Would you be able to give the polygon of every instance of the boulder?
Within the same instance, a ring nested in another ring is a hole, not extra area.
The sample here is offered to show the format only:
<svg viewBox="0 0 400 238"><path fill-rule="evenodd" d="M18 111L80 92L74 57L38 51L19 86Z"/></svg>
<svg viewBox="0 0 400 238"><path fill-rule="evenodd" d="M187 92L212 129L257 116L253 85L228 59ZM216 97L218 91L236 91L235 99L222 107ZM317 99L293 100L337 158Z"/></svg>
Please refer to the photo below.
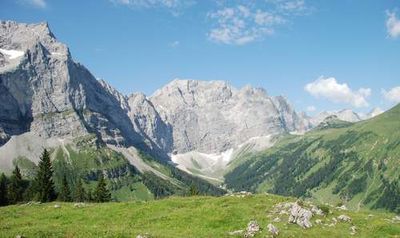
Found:
<svg viewBox="0 0 400 238"><path fill-rule="evenodd" d="M312 224L310 220L311 219L313 215L311 211L307 209L303 208L299 205L298 204L294 204L290 210L289 223L295 223L305 229L313 227L312 226Z"/></svg>
<svg viewBox="0 0 400 238"><path fill-rule="evenodd" d="M244 237L248 238L249 237L253 237L258 233L259 233L261 229L257 221L253 220L254 221L250 221L247 226L246 231L244 235Z"/></svg>
<svg viewBox="0 0 400 238"><path fill-rule="evenodd" d="M267 227L268 231L275 237L275 236L279 235L279 229L273 225L272 224L268 224Z"/></svg>

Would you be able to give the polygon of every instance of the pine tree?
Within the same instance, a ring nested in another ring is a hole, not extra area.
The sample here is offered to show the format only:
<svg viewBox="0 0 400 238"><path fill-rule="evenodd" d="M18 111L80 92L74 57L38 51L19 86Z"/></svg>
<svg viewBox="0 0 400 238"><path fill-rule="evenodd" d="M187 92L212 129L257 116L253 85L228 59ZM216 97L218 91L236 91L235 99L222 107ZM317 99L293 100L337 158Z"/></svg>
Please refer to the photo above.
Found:
<svg viewBox="0 0 400 238"><path fill-rule="evenodd" d="M95 200L93 197L93 194L90 188L89 188L87 192L86 200L89 202L91 202Z"/></svg>
<svg viewBox="0 0 400 238"><path fill-rule="evenodd" d="M74 194L74 201L77 202L84 202L85 200L85 192L81 179L78 179L78 181L75 187Z"/></svg>
<svg viewBox="0 0 400 238"><path fill-rule="evenodd" d="M95 196L96 202L107 202L111 201L111 194L107 187L104 177L102 173L101 172L99 178L95 193Z"/></svg>
<svg viewBox="0 0 400 238"><path fill-rule="evenodd" d="M24 188L23 187L22 174L21 176L20 170L18 166L16 166L10 179L10 181L8 189L8 200L10 204L14 204L22 201L23 197Z"/></svg>
<svg viewBox="0 0 400 238"><path fill-rule="evenodd" d="M54 183L52 179L53 173L49 152L45 149L42 154L41 159L38 165L38 172L36 178L36 182L38 191L38 200L42 202L48 202L53 201L56 197L56 195L54 187Z"/></svg>
<svg viewBox="0 0 400 238"><path fill-rule="evenodd" d="M4 174L3 172L2 175L0 177L0 206L3 206L8 205L8 193L7 182L8 184L7 178Z"/></svg>
<svg viewBox="0 0 400 238"><path fill-rule="evenodd" d="M197 188L193 183L190 187L189 191L189 195L192 196L200 195L199 194L199 192Z"/></svg>
<svg viewBox="0 0 400 238"><path fill-rule="evenodd" d="M66 202L70 202L72 200L71 198L71 194L70 187L69 187L66 175L64 175L63 178L62 182L62 186L61 190L59 194L59 199L62 201Z"/></svg>

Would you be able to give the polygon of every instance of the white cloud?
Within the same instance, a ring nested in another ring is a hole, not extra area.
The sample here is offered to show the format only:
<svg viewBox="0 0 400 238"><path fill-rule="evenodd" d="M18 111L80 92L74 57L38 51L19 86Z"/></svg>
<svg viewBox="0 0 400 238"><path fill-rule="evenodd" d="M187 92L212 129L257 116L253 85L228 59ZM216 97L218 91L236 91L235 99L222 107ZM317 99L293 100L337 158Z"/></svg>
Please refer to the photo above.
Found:
<svg viewBox="0 0 400 238"><path fill-rule="evenodd" d="M28 4L35 7L40 8L46 8L47 5L45 0L24 0L19 3L24 4Z"/></svg>
<svg viewBox="0 0 400 238"><path fill-rule="evenodd" d="M195 3L195 0L109 0L115 4L119 4L134 8L164 8L170 10L174 15L178 15L182 9L192 5Z"/></svg>
<svg viewBox="0 0 400 238"><path fill-rule="evenodd" d="M371 89L367 88L361 88L356 91L351 90L346 83L341 84L337 82L334 77L326 78L321 77L315 81L310 83L305 86L305 90L313 96L317 98L324 98L329 100L335 103L346 103L351 105L355 107L366 107L369 105L367 101L367 97L371 96Z"/></svg>
<svg viewBox="0 0 400 238"><path fill-rule="evenodd" d="M400 86L392 88L388 91L387 91L383 89L382 92L383 96L387 101L395 103L400 103Z"/></svg>
<svg viewBox="0 0 400 238"><path fill-rule="evenodd" d="M275 0L253 1L239 1L217 1L219 9L208 14L209 18L214 21L213 27L208 33L207 35L210 40L214 42L233 45L243 45L257 40L261 40L275 32L276 28L290 21L293 16L305 10L306 6L304 0Z"/></svg>
<svg viewBox="0 0 400 238"><path fill-rule="evenodd" d="M390 37L395 38L400 37L400 20L399 20L394 12L387 11L386 13L387 15L386 26L388 34Z"/></svg>
<svg viewBox="0 0 400 238"><path fill-rule="evenodd" d="M276 5L277 9L281 12L286 15L289 14L297 14L301 15L306 14L310 12L311 8L306 5L305 0L268 0L266 1Z"/></svg>
<svg viewBox="0 0 400 238"><path fill-rule="evenodd" d="M267 35L273 34L274 30L274 26L283 22L281 18L269 12L263 11L259 9L253 10L240 4L239 6L231 8L225 8L209 14L209 18L217 20L216 26L208 32L208 38L212 41L220 43L238 45L242 45L262 38Z"/></svg>
<svg viewBox="0 0 400 238"><path fill-rule="evenodd" d="M315 112L316 111L316 107L311 105L312 106L309 106L305 109L309 112Z"/></svg>

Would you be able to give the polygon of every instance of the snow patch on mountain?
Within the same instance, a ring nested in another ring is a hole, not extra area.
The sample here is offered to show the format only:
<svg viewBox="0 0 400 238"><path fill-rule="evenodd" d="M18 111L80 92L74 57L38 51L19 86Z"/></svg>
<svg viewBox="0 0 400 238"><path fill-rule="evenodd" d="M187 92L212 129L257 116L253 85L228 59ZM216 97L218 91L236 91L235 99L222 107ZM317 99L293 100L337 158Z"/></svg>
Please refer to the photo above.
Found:
<svg viewBox="0 0 400 238"><path fill-rule="evenodd" d="M23 56L25 52L24 51L16 50L9 50L0 48L0 53L7 55L9 59L15 59L20 57Z"/></svg>

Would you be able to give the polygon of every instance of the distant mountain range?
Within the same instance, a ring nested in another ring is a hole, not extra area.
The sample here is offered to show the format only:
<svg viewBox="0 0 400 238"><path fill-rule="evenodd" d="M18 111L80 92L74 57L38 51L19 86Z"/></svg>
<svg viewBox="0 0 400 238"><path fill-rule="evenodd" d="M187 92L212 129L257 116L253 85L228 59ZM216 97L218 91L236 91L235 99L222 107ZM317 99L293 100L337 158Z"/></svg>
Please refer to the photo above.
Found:
<svg viewBox="0 0 400 238"><path fill-rule="evenodd" d="M247 86L239 90L222 81L174 80L149 96L137 92L128 96L122 94L103 80L98 80L82 65L74 61L67 47L56 39L46 23L34 24L24 24L11 21L0 21L0 171L10 172L14 165L19 164L27 176L35 172L35 165L44 147L50 149L59 175L66 171L78 171L72 179L85 178L88 184L96 178L94 171L103 171L110 180L114 179L114 195L125 200L132 193L138 198L147 192L159 197L182 192L195 182L206 193L219 194L223 191L211 184L223 184L225 173L227 186L235 189L256 190L263 188L260 184L269 170L250 184L251 179L239 182L231 177L238 175L237 179L251 171L250 167L246 172L243 166L254 161L249 156L269 148L280 148L282 139L292 134L303 134L308 131L305 138L321 130L350 126L342 121L352 123L371 118L383 112L377 109L367 115L360 115L350 110L334 112L324 112L313 117L295 111L283 96L271 96L263 89ZM272 192L305 195L308 190L297 193L269 188ZM135 191L126 189L133 184L139 188Z"/></svg>

